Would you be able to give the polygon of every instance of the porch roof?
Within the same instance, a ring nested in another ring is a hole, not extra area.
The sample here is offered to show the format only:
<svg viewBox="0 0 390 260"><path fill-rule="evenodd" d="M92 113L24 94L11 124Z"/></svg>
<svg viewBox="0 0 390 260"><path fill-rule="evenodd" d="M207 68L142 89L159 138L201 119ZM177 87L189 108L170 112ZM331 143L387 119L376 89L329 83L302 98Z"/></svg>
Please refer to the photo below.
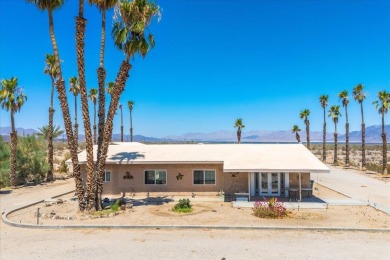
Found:
<svg viewBox="0 0 390 260"><path fill-rule="evenodd" d="M143 144L134 142L132 143L114 143L110 144L106 163L109 164L223 164L223 168L224 172L306 172L329 173L329 169L320 161L302 144ZM86 154L85 150L79 154L79 160L81 164L86 163ZM94 146L94 155L96 160L96 146Z"/></svg>

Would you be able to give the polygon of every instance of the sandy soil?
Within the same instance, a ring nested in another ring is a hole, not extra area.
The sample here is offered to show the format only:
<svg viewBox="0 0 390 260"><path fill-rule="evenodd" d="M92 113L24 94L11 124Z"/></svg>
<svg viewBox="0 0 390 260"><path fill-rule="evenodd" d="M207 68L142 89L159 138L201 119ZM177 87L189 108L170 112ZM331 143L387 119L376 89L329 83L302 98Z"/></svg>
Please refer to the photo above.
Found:
<svg viewBox="0 0 390 260"><path fill-rule="evenodd" d="M38 207L43 215L39 222L42 224L60 225L89 224L102 224L107 225L111 224L120 225L216 225L239 226L282 226L333 227L366 228L390 228L390 216L371 207L365 206L334 206L327 209L310 209L290 210L288 216L283 219L263 219L253 216L251 208L233 208L231 203L221 202L192 202L194 210L190 213L176 213L171 210L173 206L177 203L168 197L159 201L155 201L139 198L134 200L134 205L132 210L120 211L118 215L109 217L105 215L101 218L94 218L94 214L80 213L77 210L77 202L65 196L66 201L62 204L57 204L46 207L43 203L39 205L16 212L8 217L13 221L25 223L36 223L36 211ZM319 198L345 198L345 196L317 184L313 195ZM51 219L57 215L60 219Z"/></svg>

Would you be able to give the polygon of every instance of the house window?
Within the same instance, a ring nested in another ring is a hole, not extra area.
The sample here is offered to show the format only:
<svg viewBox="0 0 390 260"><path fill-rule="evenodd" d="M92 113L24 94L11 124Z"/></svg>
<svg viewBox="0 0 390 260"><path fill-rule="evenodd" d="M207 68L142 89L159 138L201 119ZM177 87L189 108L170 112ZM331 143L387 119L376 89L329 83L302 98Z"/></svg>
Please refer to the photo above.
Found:
<svg viewBox="0 0 390 260"><path fill-rule="evenodd" d="M193 184L199 184L203 185L204 184L208 184L215 185L216 181L216 177L215 170L194 170L193 175Z"/></svg>
<svg viewBox="0 0 390 260"><path fill-rule="evenodd" d="M104 182L111 182L111 171L105 171L104 176Z"/></svg>
<svg viewBox="0 0 390 260"><path fill-rule="evenodd" d="M167 174L166 170L149 170L145 171L145 184L162 185L166 185L167 181Z"/></svg>

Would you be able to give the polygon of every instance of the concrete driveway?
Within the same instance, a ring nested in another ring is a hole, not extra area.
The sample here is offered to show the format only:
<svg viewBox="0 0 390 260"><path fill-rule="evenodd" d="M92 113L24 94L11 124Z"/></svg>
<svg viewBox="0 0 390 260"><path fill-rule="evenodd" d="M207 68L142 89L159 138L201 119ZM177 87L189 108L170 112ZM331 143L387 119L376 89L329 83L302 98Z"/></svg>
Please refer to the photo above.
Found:
<svg viewBox="0 0 390 260"><path fill-rule="evenodd" d="M318 183L345 195L351 198L371 205L389 214L390 214L390 182L385 183L385 182L368 177L359 173L358 171L349 169L348 170L328 165L331 171L330 174L312 174L311 178Z"/></svg>

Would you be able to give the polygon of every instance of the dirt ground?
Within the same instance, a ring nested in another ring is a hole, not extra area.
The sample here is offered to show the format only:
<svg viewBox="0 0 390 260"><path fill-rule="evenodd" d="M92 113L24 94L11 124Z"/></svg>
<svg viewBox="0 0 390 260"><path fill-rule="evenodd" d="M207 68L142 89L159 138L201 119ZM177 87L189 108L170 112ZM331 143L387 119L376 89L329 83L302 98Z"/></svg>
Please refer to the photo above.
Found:
<svg viewBox="0 0 390 260"><path fill-rule="evenodd" d="M311 209L289 210L288 216L283 219L263 219L253 216L251 208L233 208L231 203L227 202L219 202L195 201L192 203L193 207L193 212L189 213L176 213L171 210L173 206L177 203L169 197L163 198L156 200L141 198L130 199L133 203L133 209L128 209L125 211L119 211L118 215L107 217L107 214L102 217L94 217L94 214L82 213L78 212L77 205L77 201L73 200L69 197L64 197L64 203L47 206L43 203L14 213L8 217L15 222L30 223L36 223L37 219L36 214L38 206L42 215L40 219L40 224L59 225L91 224L114 225L206 225L229 226L294 226L317 227L336 227L359 228L390 228L390 216L369 206L330 206L326 209ZM313 196L320 198L342 199L347 197L341 194L316 184Z"/></svg>

